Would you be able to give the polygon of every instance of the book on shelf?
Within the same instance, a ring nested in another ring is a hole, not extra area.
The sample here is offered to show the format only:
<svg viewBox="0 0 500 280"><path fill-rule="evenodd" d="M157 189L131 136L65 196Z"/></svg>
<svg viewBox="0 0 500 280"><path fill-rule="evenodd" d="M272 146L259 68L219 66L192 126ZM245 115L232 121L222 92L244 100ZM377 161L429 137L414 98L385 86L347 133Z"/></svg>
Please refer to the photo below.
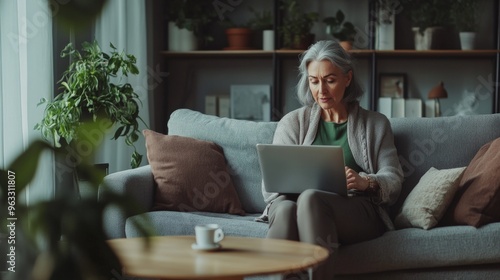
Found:
<svg viewBox="0 0 500 280"><path fill-rule="evenodd" d="M425 105L425 117L436 117L436 100L434 99L429 99L431 100L426 100Z"/></svg>
<svg viewBox="0 0 500 280"><path fill-rule="evenodd" d="M220 95L218 99L218 116L230 118L231 114L230 107L230 99L229 95Z"/></svg>
<svg viewBox="0 0 500 280"><path fill-rule="evenodd" d="M383 114L389 118L412 117L422 117L422 100L415 98L401 98L383 97L378 98L378 112Z"/></svg>
<svg viewBox="0 0 500 280"><path fill-rule="evenodd" d="M218 103L217 99L218 99L216 95L208 95L206 96L205 97L205 114L217 116L218 114L218 108L217 103Z"/></svg>
<svg viewBox="0 0 500 280"><path fill-rule="evenodd" d="M230 117L230 99L229 95L209 95L205 96L205 114L217 116L222 117Z"/></svg>
<svg viewBox="0 0 500 280"><path fill-rule="evenodd" d="M405 99L403 98L392 98L392 118L396 118L405 117Z"/></svg>
<svg viewBox="0 0 500 280"><path fill-rule="evenodd" d="M422 117L422 100L418 98L407 98L405 101L405 117Z"/></svg>

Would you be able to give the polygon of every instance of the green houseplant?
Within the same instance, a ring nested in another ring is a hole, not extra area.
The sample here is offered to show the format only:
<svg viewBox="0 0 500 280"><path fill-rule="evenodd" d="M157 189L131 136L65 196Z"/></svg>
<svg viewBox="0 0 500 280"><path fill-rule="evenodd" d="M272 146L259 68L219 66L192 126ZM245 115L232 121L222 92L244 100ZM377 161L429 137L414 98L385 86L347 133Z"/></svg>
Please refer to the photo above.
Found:
<svg viewBox="0 0 500 280"><path fill-rule="evenodd" d="M254 30L269 30L273 29L273 17L271 11L267 10L262 11L260 12L256 11L253 7L248 8L253 15L253 16L248 22L249 27L253 29Z"/></svg>
<svg viewBox="0 0 500 280"><path fill-rule="evenodd" d="M253 7L248 8L253 15L253 16L248 22L249 27L253 30L254 34L254 45L257 49L270 50L274 50L274 29L273 16L270 10L264 10L260 12L256 11Z"/></svg>
<svg viewBox="0 0 500 280"><path fill-rule="evenodd" d="M423 34L426 29L430 27L442 27L451 25L451 20L449 10L454 1L450 0L404 0L400 3L402 3L404 10L409 12L410 19L412 23L413 27L417 27L419 32Z"/></svg>
<svg viewBox="0 0 500 280"><path fill-rule="evenodd" d="M459 33L461 45L462 50L469 50L474 49L477 26L477 18L478 2L475 0L458 0L452 3L450 12L453 22Z"/></svg>
<svg viewBox="0 0 500 280"><path fill-rule="evenodd" d="M170 23L169 30L169 48L172 50L181 50L181 51L197 49L199 44L203 45L214 40L213 36L208 31L209 25L218 19L217 15L211 3L203 0L168 0L167 3L167 18ZM197 42L186 42L194 39Z"/></svg>
<svg viewBox="0 0 500 280"><path fill-rule="evenodd" d="M453 0L403 0L402 3L404 10L408 12L413 28L412 28L415 34L415 49L418 50L439 49L444 42L438 39L445 37L443 32L451 25L450 8L453 3Z"/></svg>
<svg viewBox="0 0 500 280"><path fill-rule="evenodd" d="M116 126L113 139L124 137L126 144L135 148L135 143L138 139L140 134L139 127L139 121L144 122L139 115L139 105L140 101L137 94L129 83L120 83L122 79L130 74L139 74L138 69L135 64L137 59L132 55L117 51L111 43L111 54L103 52L96 41L83 43L81 52L75 49L72 44L68 44L61 53L61 57L67 57L73 59L59 83L62 91L52 101L42 100L40 104L46 104L43 118L35 127L47 140L52 140L55 146L70 145L78 137L77 130L83 123L100 121L105 130ZM143 156L134 150L130 163L132 168L139 167Z"/></svg>
<svg viewBox="0 0 500 280"><path fill-rule="evenodd" d="M475 0L455 0L452 5L450 12L452 21L458 30L462 32L473 32L477 30L477 19L476 14L478 7L478 2Z"/></svg>
<svg viewBox="0 0 500 280"><path fill-rule="evenodd" d="M134 215L142 211L133 198L124 195L115 193L106 188L101 191L99 201L89 198L80 199L61 193L50 199L45 200L33 201L28 205L26 201L18 198L25 191L37 172L40 156L45 152L59 153L60 151L44 141L38 140L33 142L6 169L0 168L0 199L5 207L5 211L0 212L1 223L0 232L2 236L10 236L10 245L4 247L1 251L8 250L7 254L12 254L8 258L6 270L9 275L8 279L19 280L34 279L41 280L64 279L82 280L87 279L106 280L121 276L121 265L116 255L106 241L107 237L103 225L103 214L107 207L115 207L127 215ZM80 167L85 170L95 190L102 180L104 174L84 163ZM148 245L148 237L154 233L149 222L141 223L134 222L145 238L145 245ZM90 124L89 130L96 124Z"/></svg>
<svg viewBox="0 0 500 280"><path fill-rule="evenodd" d="M302 49L306 49L314 40L314 36L311 32L314 23L318 21L319 14L316 12L304 12L296 0L282 0L281 6L280 8L286 13L283 19L283 23L279 31L282 33L283 39L283 45L285 48Z"/></svg>
<svg viewBox="0 0 500 280"><path fill-rule="evenodd" d="M343 46L346 49L351 49L357 32L354 25L350 22L345 20L345 14L340 10L338 10L335 16L328 17L323 20L327 27L327 33L331 35L342 43L345 42Z"/></svg>

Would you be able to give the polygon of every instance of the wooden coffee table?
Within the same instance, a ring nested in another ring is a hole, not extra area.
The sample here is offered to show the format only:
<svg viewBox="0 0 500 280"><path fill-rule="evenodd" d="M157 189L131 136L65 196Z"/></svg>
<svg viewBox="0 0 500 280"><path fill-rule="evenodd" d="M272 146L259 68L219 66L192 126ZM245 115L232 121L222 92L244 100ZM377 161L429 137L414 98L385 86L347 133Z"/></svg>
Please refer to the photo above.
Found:
<svg viewBox="0 0 500 280"><path fill-rule="evenodd" d="M270 239L236 237L226 236L221 243L221 248L214 251L198 251L190 248L195 241L195 236L158 236L150 238L150 250L145 249L144 238L129 238L109 240L109 244L113 249L122 263L123 269L122 273L127 276L155 278L160 279L241 279L246 276L277 274L294 272L313 267L323 262L328 257L328 252L324 247L293 241Z"/></svg>

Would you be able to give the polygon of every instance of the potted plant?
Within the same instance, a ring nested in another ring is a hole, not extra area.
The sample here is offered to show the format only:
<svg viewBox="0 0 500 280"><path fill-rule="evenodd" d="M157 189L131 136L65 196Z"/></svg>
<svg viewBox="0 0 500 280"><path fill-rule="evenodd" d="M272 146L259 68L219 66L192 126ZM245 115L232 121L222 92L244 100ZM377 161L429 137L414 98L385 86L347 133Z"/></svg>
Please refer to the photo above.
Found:
<svg viewBox="0 0 500 280"><path fill-rule="evenodd" d="M402 3L405 11L408 11L413 27L412 29L415 36L415 50L426 50L440 48L441 42L437 39L442 36L443 29L449 26L451 22L449 10L453 2L452 0L403 0Z"/></svg>
<svg viewBox="0 0 500 280"><path fill-rule="evenodd" d="M246 24L238 24L229 19L222 23L225 27L225 33L227 37L228 46L223 49L226 50L244 50L253 49L252 43L253 35L253 30Z"/></svg>
<svg viewBox="0 0 500 280"><path fill-rule="evenodd" d="M273 17L270 10L261 11L260 13L251 7L250 6L249 10L253 13L253 17L249 20L248 24L250 28L254 31L255 37L256 46L265 50L274 50L274 38L273 21Z"/></svg>
<svg viewBox="0 0 500 280"><path fill-rule="evenodd" d="M470 50L474 49L474 45L475 41L477 26L477 17L476 17L478 6L478 2L475 0L457 0L452 4L450 12L452 20L456 27L459 32L460 39L461 45L462 50Z"/></svg>
<svg viewBox="0 0 500 280"><path fill-rule="evenodd" d="M129 74L138 74L139 72L135 64L137 59L132 55L117 51L111 43L111 54L103 52L96 41L83 43L81 52L75 49L71 43L66 46L61 53L61 57L67 57L71 59L71 63L59 82L61 91L52 101L42 100L40 104L46 104L43 118L34 128L40 130L45 138L52 141L56 148L70 148L74 141L82 137L77 133L82 124L99 122L101 130L116 128L112 139L124 138L127 145L134 147L130 163L132 168L138 167L142 160L142 155L137 152L134 144L138 139L140 134L139 127L139 121L144 122L139 115L139 105L140 101L137 94L129 83L122 83L121 79Z"/></svg>
<svg viewBox="0 0 500 280"><path fill-rule="evenodd" d="M348 50L352 49L352 45L354 41L357 32L354 26L351 22L345 21L345 17L344 13L340 10L338 10L335 16L327 17L323 21L327 26L327 34L331 35L335 38L339 40L344 49Z"/></svg>
<svg viewBox="0 0 500 280"><path fill-rule="evenodd" d="M283 45L285 48L300 49L306 49L314 42L314 34L310 33L315 22L317 22L319 16L317 12L304 12L296 0L282 0L282 4L280 7L285 13L280 31L283 36Z"/></svg>
<svg viewBox="0 0 500 280"><path fill-rule="evenodd" d="M199 0L169 0L167 3L167 17L169 22L168 31L168 38L169 50L174 51L190 51L198 49L200 45L202 45L213 40L213 38L207 30L207 27L217 19L217 16L214 10L207 1Z"/></svg>

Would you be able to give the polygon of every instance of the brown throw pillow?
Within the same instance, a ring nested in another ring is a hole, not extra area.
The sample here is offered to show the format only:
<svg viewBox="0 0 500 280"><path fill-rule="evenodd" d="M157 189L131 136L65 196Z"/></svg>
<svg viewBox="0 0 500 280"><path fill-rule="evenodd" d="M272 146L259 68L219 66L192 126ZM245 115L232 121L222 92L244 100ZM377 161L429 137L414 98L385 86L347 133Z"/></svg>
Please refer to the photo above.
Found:
<svg viewBox="0 0 500 280"><path fill-rule="evenodd" d="M479 227L492 222L500 222L500 138L497 139L482 146L465 170L460 182L459 187L455 201L451 206L447 215L447 224L453 224L470 225L475 227Z"/></svg>
<svg viewBox="0 0 500 280"><path fill-rule="evenodd" d="M189 211L197 211L226 213L243 215L244 212L230 176L222 148L215 143L181 136L166 135L149 130L144 130L143 134L145 137L147 156L157 187L154 200L153 210Z"/></svg>

